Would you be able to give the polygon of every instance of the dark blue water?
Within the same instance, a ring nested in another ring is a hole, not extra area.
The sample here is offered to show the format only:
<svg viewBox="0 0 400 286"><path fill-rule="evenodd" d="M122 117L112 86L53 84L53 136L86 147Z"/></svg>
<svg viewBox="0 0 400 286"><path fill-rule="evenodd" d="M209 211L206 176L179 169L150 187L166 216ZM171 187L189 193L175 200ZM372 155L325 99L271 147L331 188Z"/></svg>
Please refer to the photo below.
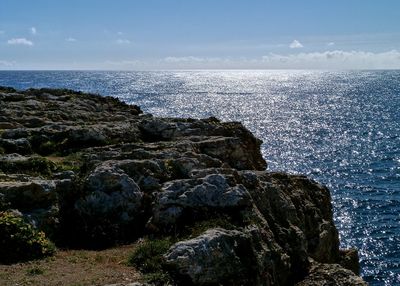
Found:
<svg viewBox="0 0 400 286"><path fill-rule="evenodd" d="M241 121L263 141L262 150L271 170L282 170L294 173L304 173L329 186L332 194L335 213L335 221L340 233L342 247L356 246L360 252L363 277L372 285L400 285L400 71L365 71L333 72L311 71L196 71L174 72L81 72L77 71L25 72L0 72L0 84L21 89L32 87L61 87L115 96L127 102L140 105L144 111L160 116L201 117L215 116L225 120Z"/></svg>

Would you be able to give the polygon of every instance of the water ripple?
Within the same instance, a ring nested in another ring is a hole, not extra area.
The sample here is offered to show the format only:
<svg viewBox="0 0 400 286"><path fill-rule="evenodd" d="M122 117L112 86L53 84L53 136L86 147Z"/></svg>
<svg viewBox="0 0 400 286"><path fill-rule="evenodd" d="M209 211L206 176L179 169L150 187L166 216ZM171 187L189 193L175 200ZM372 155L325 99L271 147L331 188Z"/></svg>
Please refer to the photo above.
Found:
<svg viewBox="0 0 400 286"><path fill-rule="evenodd" d="M199 118L215 116L228 121L241 121L263 141L262 150L271 170L283 170L294 173L304 173L329 186L332 193L335 221L340 233L342 247L359 247L363 277L372 285L400 285L400 87L400 71L323 72L307 71L200 71L166 72L0 72L0 85L7 85L19 88L38 87L63 87L115 96L127 102L138 104L147 112L160 116L173 116Z"/></svg>

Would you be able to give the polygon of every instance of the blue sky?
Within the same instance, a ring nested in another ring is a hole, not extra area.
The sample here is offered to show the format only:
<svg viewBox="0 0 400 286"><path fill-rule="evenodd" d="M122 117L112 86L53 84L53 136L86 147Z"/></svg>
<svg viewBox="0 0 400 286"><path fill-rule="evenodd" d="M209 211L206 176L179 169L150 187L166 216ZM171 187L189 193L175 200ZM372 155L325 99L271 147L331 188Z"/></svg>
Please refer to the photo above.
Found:
<svg viewBox="0 0 400 286"><path fill-rule="evenodd" d="M226 68L263 69L349 69L400 68L400 0L337 0L333 1L315 0L300 1L296 0L271 1L265 0L67 0L0 0L0 69L113 69L122 70L173 69L222 69Z"/></svg>

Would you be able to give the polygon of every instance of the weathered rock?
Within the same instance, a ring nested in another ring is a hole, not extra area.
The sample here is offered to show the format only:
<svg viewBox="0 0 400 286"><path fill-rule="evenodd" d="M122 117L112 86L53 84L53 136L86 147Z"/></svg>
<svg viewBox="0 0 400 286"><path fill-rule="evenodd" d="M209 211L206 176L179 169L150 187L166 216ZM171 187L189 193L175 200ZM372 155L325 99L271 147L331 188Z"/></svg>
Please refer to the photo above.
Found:
<svg viewBox="0 0 400 286"><path fill-rule="evenodd" d="M190 240L179 242L172 246L165 256L166 264L176 271L182 283L188 282L188 284L201 285L249 285L254 275L254 253L248 236L241 232L233 230L215 229L207 230L203 235Z"/></svg>
<svg viewBox="0 0 400 286"><path fill-rule="evenodd" d="M17 153L22 155L31 154L32 152L30 141L25 138L20 138L18 139L0 139L0 148L3 148L4 152L7 153Z"/></svg>
<svg viewBox="0 0 400 286"><path fill-rule="evenodd" d="M302 281L296 284L296 286L318 286L322 285L337 286L367 286L368 284L360 277L355 275L352 271L345 269L337 264L323 264L315 263L310 270L310 274Z"/></svg>
<svg viewBox="0 0 400 286"><path fill-rule="evenodd" d="M260 152L260 141L241 124L236 122L224 123L214 118L200 119L157 118L150 115L143 115L139 107L125 104L114 98L97 96L69 90L31 89L23 91L0 87L0 210L18 209L27 220L53 237L63 246L98 248L122 242L130 242L146 231L150 234L195 236L202 232L187 233L198 225L206 225L213 229L196 238L175 244L165 256L170 272L175 273L180 285L292 285L310 285L331 284L336 275L339 283L355 283L361 280L345 269L358 273L357 251L339 251L338 234L333 222L330 192L324 187L302 176L265 172L266 164ZM227 225L213 225L213 219L222 221Z"/></svg>
<svg viewBox="0 0 400 286"><path fill-rule="evenodd" d="M30 135L28 130L27 130L24 128L15 128L11 129L5 129L1 135L2 138L7 139L15 139L26 138Z"/></svg>
<svg viewBox="0 0 400 286"><path fill-rule="evenodd" d="M142 219L142 200L143 194L138 186L133 179L127 176L122 170L115 166L113 161L108 161L96 168L87 178L84 186L86 194L75 201L73 211L77 217L84 219L76 224L86 231L81 234L86 241L86 244L91 243L95 245L107 244L114 240L124 240L125 236L124 232L130 227L133 232L135 223L139 225ZM105 240L103 243L101 239Z"/></svg>
<svg viewBox="0 0 400 286"><path fill-rule="evenodd" d="M352 248L352 249L345 250L341 250L340 252L341 256L340 265L347 269L352 271L355 275L360 275L360 266L358 253L357 249Z"/></svg>
<svg viewBox="0 0 400 286"><path fill-rule="evenodd" d="M31 225L40 230L45 232L47 237L51 239L55 239L56 238L60 223L59 218L59 207L55 204L50 207L46 208L42 208L36 209L26 212L23 214L26 221L30 222Z"/></svg>
<svg viewBox="0 0 400 286"><path fill-rule="evenodd" d="M152 223L164 228L174 226L185 212L204 211L211 209L215 211L223 212L229 209L242 209L251 205L251 197L247 190L241 185L229 184L229 179L222 175L217 174L213 174L200 179L196 179L178 180L165 183L160 193L158 191L153 212Z"/></svg>
<svg viewBox="0 0 400 286"><path fill-rule="evenodd" d="M142 132L144 137L146 141L154 141L167 140L171 140L181 135L181 130L180 132L179 125L175 122L168 122L167 120L159 119L153 119L149 120L143 120L139 127Z"/></svg>
<svg viewBox="0 0 400 286"><path fill-rule="evenodd" d="M258 181L254 177L252 184L256 186L248 189L258 209L266 219L278 243L285 248L289 255L295 259L292 264L296 268L306 270L307 260L309 256L320 262L334 262L339 260L339 243L337 231L332 220L332 207L330 201L330 195L327 189L303 176L292 176L280 173L258 173ZM246 180L250 177L247 175Z"/></svg>
<svg viewBox="0 0 400 286"><path fill-rule="evenodd" d="M4 200L11 204L12 207L18 209L22 211L31 211L35 209L48 208L55 204L57 200L56 191L55 193L56 186L54 181L38 180L27 182L0 182L0 193L4 195Z"/></svg>
<svg viewBox="0 0 400 286"><path fill-rule="evenodd" d="M78 148L93 146L101 146L106 144L107 138L99 128L98 130L95 126L91 128L73 128L68 131L66 137L66 141L62 144L67 148L72 148L80 147Z"/></svg>
<svg viewBox="0 0 400 286"><path fill-rule="evenodd" d="M193 239L179 242L172 246L164 256L166 261L166 266L177 278L180 285L294 285L291 276L287 274L290 269L290 264L289 257L281 252L280 247L269 241L268 234L263 230L254 225L240 230L228 230L220 228L210 229L201 235Z"/></svg>

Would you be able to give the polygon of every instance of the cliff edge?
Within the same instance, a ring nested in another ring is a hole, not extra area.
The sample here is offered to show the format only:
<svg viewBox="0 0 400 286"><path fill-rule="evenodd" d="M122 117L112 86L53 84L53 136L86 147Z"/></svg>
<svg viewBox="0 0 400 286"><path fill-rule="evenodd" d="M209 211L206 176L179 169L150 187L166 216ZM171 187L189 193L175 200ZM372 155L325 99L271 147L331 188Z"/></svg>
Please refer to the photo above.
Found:
<svg viewBox="0 0 400 286"><path fill-rule="evenodd" d="M67 90L33 89L22 91L0 87L0 219L10 215L21 218L35 229L42 231L59 247L99 249L134 241L145 237L145 241L165 241L164 248L158 255L157 265L149 268L143 254L137 253L132 260L133 265L145 272L154 273L151 283L179 285L367 285L359 276L357 250L339 250L338 233L332 218L331 196L327 188L303 176L266 171L266 164L260 152L260 142L239 122L220 122L217 118L200 119L157 118L142 112L139 107L125 104L116 99ZM5 233L0 233L0 248L10 247ZM18 262L18 257L9 260L3 255L2 263Z"/></svg>

